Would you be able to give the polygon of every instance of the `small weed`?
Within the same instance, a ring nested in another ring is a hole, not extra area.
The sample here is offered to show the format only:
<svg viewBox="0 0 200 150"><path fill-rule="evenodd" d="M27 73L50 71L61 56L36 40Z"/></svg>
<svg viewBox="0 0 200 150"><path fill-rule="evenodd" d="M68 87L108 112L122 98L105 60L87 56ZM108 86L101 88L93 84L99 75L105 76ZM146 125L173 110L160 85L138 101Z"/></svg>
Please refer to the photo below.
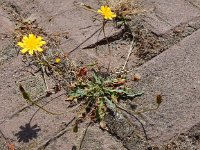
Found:
<svg viewBox="0 0 200 150"><path fill-rule="evenodd" d="M93 121L99 123L103 121L106 114L110 111L116 112L117 110L116 104L117 106L121 98L122 99L132 99L135 97L140 96L144 93L138 93L136 94L131 91L131 89L127 88L125 84L126 83L126 79L122 78L103 77L98 73L94 70L91 72L93 72L90 78L89 78L85 76L79 77L75 83L73 84L69 95L68 100L74 103L76 103L76 105L81 104L80 107L77 118L77 122L80 122L85 119L89 118Z"/></svg>

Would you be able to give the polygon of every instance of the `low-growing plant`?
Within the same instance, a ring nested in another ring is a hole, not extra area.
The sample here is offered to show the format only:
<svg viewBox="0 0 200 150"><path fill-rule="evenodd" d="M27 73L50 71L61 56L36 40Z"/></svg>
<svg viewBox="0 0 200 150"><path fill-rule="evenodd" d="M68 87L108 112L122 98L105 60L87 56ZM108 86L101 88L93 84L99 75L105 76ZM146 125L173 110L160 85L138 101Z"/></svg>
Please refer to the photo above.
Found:
<svg viewBox="0 0 200 150"><path fill-rule="evenodd" d="M131 99L132 99L138 96L140 96L144 93L134 93L131 89L127 88L126 84L126 79L122 78L103 77L98 73L94 70L93 69L91 77L87 77L82 73L83 76L77 78L77 80L72 86L69 95L68 100L80 106L77 118L77 124L85 119L90 118L92 121L100 123L105 120L104 119L105 115L110 111L115 112L117 112L117 106L120 100Z"/></svg>

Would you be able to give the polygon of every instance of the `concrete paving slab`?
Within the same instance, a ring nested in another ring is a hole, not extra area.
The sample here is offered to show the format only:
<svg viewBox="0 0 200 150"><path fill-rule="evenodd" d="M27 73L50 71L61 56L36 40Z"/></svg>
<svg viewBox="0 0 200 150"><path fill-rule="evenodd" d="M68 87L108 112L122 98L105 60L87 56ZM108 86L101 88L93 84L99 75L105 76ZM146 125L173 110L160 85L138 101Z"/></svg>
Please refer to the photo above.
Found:
<svg viewBox="0 0 200 150"><path fill-rule="evenodd" d="M88 131L85 136L82 147L80 148L83 150L126 150L120 142L114 137L109 135L110 134L106 131L103 131L96 126L92 126L88 128ZM66 143L70 142L70 140L69 139L74 135L70 134L70 132L72 131L69 131L59 139L51 143L46 149L49 150L59 150L66 149L66 144L63 144L63 140ZM78 139L77 137L75 137L79 140L74 141L74 144L78 146L76 146L77 149L82 137L80 135L84 133L84 131L85 130L81 129L78 134L79 135ZM70 135L70 137L69 138L69 133Z"/></svg>
<svg viewBox="0 0 200 150"><path fill-rule="evenodd" d="M94 3L93 0L83 0L79 1L71 0L67 1L63 0L53 1L55 0L49 0L48 2L44 0L38 0L30 1L26 0L22 2L14 0L7 0L8 5L13 4L24 19L25 20L35 20L44 31L50 36L58 35L58 41L60 41L60 47L63 51L67 53L75 48L89 37L103 25L102 20L104 19L96 12L89 11L80 6L80 3L84 3L87 5L91 6L94 10L98 10L101 6L97 4L99 3ZM81 45L70 57L80 62L83 60L92 60L96 61L97 60L102 64L109 65L109 61L105 59L102 61L100 59L106 56L101 57L94 51L90 49L80 50L83 48L95 43L99 41L105 37L102 31L100 33L98 32L88 40ZM111 22L107 23L105 27L105 31L106 37L108 37L121 31L121 29L114 28L112 20ZM102 54L104 55L108 55L107 48ZM116 55L111 58L117 61ZM122 64L123 59L120 63Z"/></svg>
<svg viewBox="0 0 200 150"><path fill-rule="evenodd" d="M0 65L4 58L5 60L5 54L4 54L6 50L5 49L5 48L11 46L9 45L13 45L12 44L13 39L11 37L14 32L15 27L15 23L11 20L10 16L6 13L6 10L5 12L1 6L0 7Z"/></svg>
<svg viewBox="0 0 200 150"><path fill-rule="evenodd" d="M65 32L69 39L65 39L66 35L62 40L62 43L68 43L69 40L74 40L76 45L73 45L74 47L81 43L98 29L102 26L102 22L97 20L103 19L97 13L87 10L80 6L80 2L90 6L95 10L99 10L100 6L97 1L95 4L92 0L84 0L80 1L70 0L66 1L64 0L60 0L56 1L52 0L47 1L45 0L35 0L31 2L26 0L22 2L14 0L8 0L8 2L12 3L18 8L20 13L24 18L25 20L30 19L36 20L40 27L50 35L52 34L63 35ZM114 34L116 29L113 28L113 25L110 25L107 30L106 35L108 36ZM96 42L97 40L97 36L93 36L83 47ZM102 33L99 38L100 39L104 38L103 33Z"/></svg>
<svg viewBox="0 0 200 150"><path fill-rule="evenodd" d="M152 31L159 35L162 34L164 34L171 29L181 24L189 22L191 20L196 17L200 16L200 10L189 2L184 0L175 0L177 1L169 0L146 0L142 2L144 5L144 7L147 7L146 11L148 12L146 15L145 21L149 26ZM150 5L151 7L148 6Z"/></svg>
<svg viewBox="0 0 200 150"><path fill-rule="evenodd" d="M151 112L146 114L150 121L148 122L146 126L148 134L152 141L152 143L160 145L165 141L165 142L171 138L175 135L186 131L199 122L200 118L200 93L199 95L200 87L200 30L198 30L191 35L187 37L179 43L164 52L151 60L134 71L138 73L142 76L142 80L138 82L133 82L133 87L138 87L138 90L141 90L145 92L145 94L142 98L143 106L151 106L151 104L155 102L156 93L161 91L163 98L163 102L159 110Z"/></svg>
<svg viewBox="0 0 200 150"><path fill-rule="evenodd" d="M1 35L4 34L2 35L13 33L15 28L15 26L14 22L12 22L8 14L0 7L0 27L1 25L0 31L0 35Z"/></svg>

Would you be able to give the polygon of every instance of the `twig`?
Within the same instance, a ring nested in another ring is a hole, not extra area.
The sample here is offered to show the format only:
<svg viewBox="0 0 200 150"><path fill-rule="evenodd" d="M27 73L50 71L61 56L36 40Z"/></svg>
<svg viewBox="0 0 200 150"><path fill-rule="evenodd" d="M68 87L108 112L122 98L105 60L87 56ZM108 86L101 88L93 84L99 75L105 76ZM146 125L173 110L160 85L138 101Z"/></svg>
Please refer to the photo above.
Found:
<svg viewBox="0 0 200 150"><path fill-rule="evenodd" d="M36 149L39 150L43 150L53 141L57 139L63 135L69 130L72 128L67 128L75 119L75 117L73 117L65 126L65 127L54 136L49 139L42 144Z"/></svg>
<svg viewBox="0 0 200 150"><path fill-rule="evenodd" d="M134 41L134 38L131 43L131 45L129 49L127 57L122 69L123 70L125 70L125 68L129 60L130 56L132 53Z"/></svg>
<svg viewBox="0 0 200 150"><path fill-rule="evenodd" d="M41 66L42 68L42 75L45 85L47 93L49 90L45 76L45 70L43 65Z"/></svg>
<svg viewBox="0 0 200 150"><path fill-rule="evenodd" d="M81 7L87 10L92 12L97 13L97 11L90 6L85 4L81 2L77 2L77 6L78 4L80 8ZM74 5L76 6L75 2Z"/></svg>

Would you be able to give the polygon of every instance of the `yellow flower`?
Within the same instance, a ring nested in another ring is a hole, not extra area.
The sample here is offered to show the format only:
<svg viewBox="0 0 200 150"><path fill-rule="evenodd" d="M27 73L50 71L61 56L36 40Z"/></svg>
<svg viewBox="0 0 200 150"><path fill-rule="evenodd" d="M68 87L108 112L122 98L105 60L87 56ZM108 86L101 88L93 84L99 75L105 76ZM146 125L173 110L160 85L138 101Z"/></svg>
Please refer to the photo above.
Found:
<svg viewBox="0 0 200 150"><path fill-rule="evenodd" d="M101 7L97 12L101 14L103 16L105 16L103 17L107 20L111 20L116 17L116 14L111 11L110 7L106 6L101 6Z"/></svg>
<svg viewBox="0 0 200 150"><path fill-rule="evenodd" d="M56 63L60 63L61 61L61 59L57 57L55 60Z"/></svg>
<svg viewBox="0 0 200 150"><path fill-rule="evenodd" d="M33 34L29 34L28 37L26 36L23 37L22 42L19 42L16 44L22 48L21 53L23 53L23 54L27 52L29 52L30 55L33 55L35 51L36 52L41 52L44 50L40 47L45 44L47 43L41 39L43 38L40 36L37 37Z"/></svg>

